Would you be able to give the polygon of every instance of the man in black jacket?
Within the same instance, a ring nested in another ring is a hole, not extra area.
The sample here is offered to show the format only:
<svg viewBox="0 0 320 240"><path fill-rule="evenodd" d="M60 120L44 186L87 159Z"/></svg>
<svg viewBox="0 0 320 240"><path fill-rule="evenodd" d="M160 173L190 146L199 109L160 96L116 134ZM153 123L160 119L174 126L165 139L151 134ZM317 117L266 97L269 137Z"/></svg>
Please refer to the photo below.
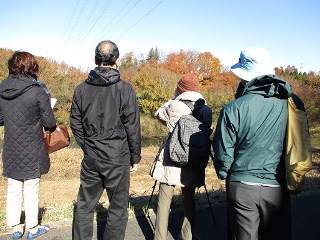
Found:
<svg viewBox="0 0 320 240"><path fill-rule="evenodd" d="M96 206L105 188L110 202L106 227L103 239L124 239L128 216L127 211L129 196L130 172L135 172L141 157L141 138L139 110L135 92L132 85L120 79L119 66L119 50L115 43L108 41L101 41L95 49L95 62L97 66L94 70L90 71L88 78L75 89L70 116L70 126L77 142L84 152L84 157L81 165L80 182L73 231L73 240L93 239L93 217Z"/></svg>

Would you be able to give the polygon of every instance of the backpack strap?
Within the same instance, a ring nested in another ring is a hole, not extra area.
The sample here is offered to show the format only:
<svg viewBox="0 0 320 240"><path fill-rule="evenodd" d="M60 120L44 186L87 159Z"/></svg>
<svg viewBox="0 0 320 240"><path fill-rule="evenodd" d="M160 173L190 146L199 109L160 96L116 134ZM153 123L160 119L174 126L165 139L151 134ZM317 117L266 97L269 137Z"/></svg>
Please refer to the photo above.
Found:
<svg viewBox="0 0 320 240"><path fill-rule="evenodd" d="M204 104L205 106L205 100L203 98L199 98L193 105L191 100L179 100L181 101L187 105L191 110L193 112L196 106L196 108L201 108Z"/></svg>
<svg viewBox="0 0 320 240"><path fill-rule="evenodd" d="M194 106L190 100L179 100L182 102L186 104L191 110L192 112L194 110Z"/></svg>

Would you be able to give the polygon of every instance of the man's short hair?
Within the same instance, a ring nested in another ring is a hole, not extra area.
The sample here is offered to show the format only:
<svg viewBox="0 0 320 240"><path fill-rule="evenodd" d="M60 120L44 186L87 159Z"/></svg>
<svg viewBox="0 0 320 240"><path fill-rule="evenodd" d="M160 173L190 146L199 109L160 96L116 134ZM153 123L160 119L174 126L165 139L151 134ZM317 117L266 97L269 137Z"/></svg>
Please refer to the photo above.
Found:
<svg viewBox="0 0 320 240"><path fill-rule="evenodd" d="M101 41L97 46L95 50L95 61L97 65L110 66L114 65L119 57L119 50L116 44L113 42L109 40L103 40L105 41Z"/></svg>

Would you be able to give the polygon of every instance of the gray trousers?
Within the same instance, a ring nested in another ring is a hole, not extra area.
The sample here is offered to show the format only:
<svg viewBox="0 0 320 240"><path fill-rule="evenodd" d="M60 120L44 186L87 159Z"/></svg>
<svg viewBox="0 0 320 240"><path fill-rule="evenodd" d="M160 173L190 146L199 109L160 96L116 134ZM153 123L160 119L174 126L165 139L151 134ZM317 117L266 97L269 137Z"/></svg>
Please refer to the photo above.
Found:
<svg viewBox="0 0 320 240"><path fill-rule="evenodd" d="M175 186L168 185L160 182L157 210L155 226L155 231L154 240L167 240L167 236L169 219L170 207L174 191ZM194 233L195 219L195 188L188 187L184 187L182 190L183 203L184 211L184 219L182 224L181 233L181 240L191 240Z"/></svg>
<svg viewBox="0 0 320 240"><path fill-rule="evenodd" d="M107 164L105 162L85 157L82 162L80 177L80 186L77 201L77 206L74 219L72 239L77 240L91 240L93 236L93 217L98 202L104 189L106 189L110 204L108 209L108 213L106 221L106 226L103 237L104 240L120 240L125 238L125 234L128 218L128 208L130 176L130 166L126 166Z"/></svg>
<svg viewBox="0 0 320 240"><path fill-rule="evenodd" d="M291 239L291 199L287 190L280 187L272 187L257 185L250 185L239 182L233 182L227 181L227 205L230 231L228 239L245 240L287 240Z"/></svg>

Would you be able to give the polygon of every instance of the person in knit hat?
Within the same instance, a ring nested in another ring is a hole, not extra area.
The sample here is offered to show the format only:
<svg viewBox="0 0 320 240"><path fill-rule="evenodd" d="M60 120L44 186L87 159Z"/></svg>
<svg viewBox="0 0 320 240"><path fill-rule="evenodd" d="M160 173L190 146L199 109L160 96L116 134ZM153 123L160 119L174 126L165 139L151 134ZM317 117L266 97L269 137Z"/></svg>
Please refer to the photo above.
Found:
<svg viewBox="0 0 320 240"><path fill-rule="evenodd" d="M184 92L189 91L200 92L199 80L197 76L195 74L191 74L192 73L188 74L184 74L178 82L176 91L177 91L178 94L182 94Z"/></svg>
<svg viewBox="0 0 320 240"><path fill-rule="evenodd" d="M169 147L166 140L160 148L154 163L149 174L156 180L160 182L155 227L155 231L154 240L167 240L167 235L169 218L170 206L174 192L175 186L181 187L183 199L184 218L181 230L181 234L180 239L187 240L198 239L195 235L195 188L203 186L205 178L205 167L201 166L194 168L182 168L173 163L170 158L168 149ZM174 98L169 100L156 111L155 115L160 122L166 125L170 133L172 132L174 127L182 115L191 114L191 109L182 101L189 101L194 105L196 105L198 99L205 99L200 93L200 89L198 77L193 74L184 74L178 82ZM203 109L201 114L204 121L212 123L212 112L210 107L206 105Z"/></svg>

